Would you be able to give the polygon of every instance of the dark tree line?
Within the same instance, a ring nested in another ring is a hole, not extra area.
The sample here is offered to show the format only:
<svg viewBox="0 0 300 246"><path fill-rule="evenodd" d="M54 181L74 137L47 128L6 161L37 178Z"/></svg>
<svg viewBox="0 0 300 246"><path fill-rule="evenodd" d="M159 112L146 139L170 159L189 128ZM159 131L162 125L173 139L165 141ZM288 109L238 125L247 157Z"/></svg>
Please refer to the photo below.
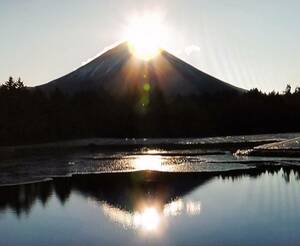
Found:
<svg viewBox="0 0 300 246"><path fill-rule="evenodd" d="M256 89L251 90L243 94L228 94L208 95L166 98L161 91L147 89L147 91L135 90L121 96L116 96L102 90L84 91L75 95L66 95L57 89L47 94L39 90L25 87L21 79L15 80L11 78L0 87L0 144L5 145L35 143L70 139L94 137L194 137L226 135L291 132L300 131L300 91L298 87L293 93L289 85L283 94L272 92L268 94L263 93Z"/></svg>

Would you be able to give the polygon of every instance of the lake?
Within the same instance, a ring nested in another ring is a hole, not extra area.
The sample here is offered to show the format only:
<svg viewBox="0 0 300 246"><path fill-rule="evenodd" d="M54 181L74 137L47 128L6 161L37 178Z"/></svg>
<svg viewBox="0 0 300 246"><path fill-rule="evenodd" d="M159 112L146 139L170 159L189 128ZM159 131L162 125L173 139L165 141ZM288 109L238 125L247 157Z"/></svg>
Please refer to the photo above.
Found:
<svg viewBox="0 0 300 246"><path fill-rule="evenodd" d="M97 150L54 154L46 153L4 160L0 164L2 186L0 186L0 245L267 245L300 245L300 172L299 159L287 158L236 157L226 148L172 150L144 149L125 151L102 151Z"/></svg>
<svg viewBox="0 0 300 246"><path fill-rule="evenodd" d="M147 171L140 173L126 174L122 177L117 174L106 174L53 179L54 181L0 188L1 199L0 206L0 245L157 245L263 245L267 244L280 245L299 245L300 239L300 182L299 169L275 167L270 168L264 168L224 172L220 174L215 173L201 175L185 174L181 177L166 173L162 175Z"/></svg>

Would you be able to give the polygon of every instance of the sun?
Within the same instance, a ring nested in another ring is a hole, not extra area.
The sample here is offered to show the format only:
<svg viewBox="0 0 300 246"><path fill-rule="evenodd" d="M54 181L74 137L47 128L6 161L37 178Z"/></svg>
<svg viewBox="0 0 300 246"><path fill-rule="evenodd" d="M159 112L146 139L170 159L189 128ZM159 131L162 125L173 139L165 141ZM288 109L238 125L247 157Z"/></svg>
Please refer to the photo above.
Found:
<svg viewBox="0 0 300 246"><path fill-rule="evenodd" d="M140 15L134 17L130 20L126 31L125 38L128 42L129 48L132 54L136 57L143 60L147 61L157 56L161 51L166 33L162 22L162 18L160 14L154 12L152 13L148 13Z"/></svg>

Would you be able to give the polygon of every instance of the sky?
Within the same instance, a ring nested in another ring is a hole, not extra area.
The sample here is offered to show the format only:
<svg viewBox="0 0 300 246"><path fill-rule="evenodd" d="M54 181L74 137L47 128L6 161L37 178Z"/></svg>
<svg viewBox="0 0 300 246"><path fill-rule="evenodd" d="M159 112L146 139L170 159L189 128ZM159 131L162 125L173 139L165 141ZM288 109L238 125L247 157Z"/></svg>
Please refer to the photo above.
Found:
<svg viewBox="0 0 300 246"><path fill-rule="evenodd" d="M0 81L5 82L9 76L21 77L27 86L32 86L45 83L68 73L79 67L88 60L124 38L124 30L131 16L142 14L146 12L159 12L163 17L162 25L166 31L167 40L164 48L170 52L201 70L229 83L246 89L257 88L263 91L283 91L288 83L294 88L300 85L300 0L156 0L149 1L143 0L40 0L0 0Z"/></svg>

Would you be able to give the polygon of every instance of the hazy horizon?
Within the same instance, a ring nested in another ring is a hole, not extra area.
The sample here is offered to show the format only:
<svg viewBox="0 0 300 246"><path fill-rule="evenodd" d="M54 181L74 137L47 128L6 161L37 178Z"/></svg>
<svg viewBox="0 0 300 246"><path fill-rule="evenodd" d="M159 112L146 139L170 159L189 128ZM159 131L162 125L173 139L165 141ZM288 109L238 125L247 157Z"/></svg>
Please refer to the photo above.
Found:
<svg viewBox="0 0 300 246"><path fill-rule="evenodd" d="M288 82L294 88L300 84L298 41L300 37L298 11L300 3L295 0L285 1L280 0L274 1L267 0L263 2L247 0L238 1L228 0L219 1L193 0L188 2L176 0L146 1L122 1L114 0L109 2L92 0L88 1L44 1L30 0L26 1L4 0L0 2L0 31L1 39L0 52L1 56L0 65L0 82L4 82L10 76L21 77L27 85L34 85L43 84L70 72L105 49L123 40L122 34L126 21L134 14L148 11L159 12L163 14L168 38L165 49L199 69L231 84L248 89L256 87L264 91L282 91Z"/></svg>

